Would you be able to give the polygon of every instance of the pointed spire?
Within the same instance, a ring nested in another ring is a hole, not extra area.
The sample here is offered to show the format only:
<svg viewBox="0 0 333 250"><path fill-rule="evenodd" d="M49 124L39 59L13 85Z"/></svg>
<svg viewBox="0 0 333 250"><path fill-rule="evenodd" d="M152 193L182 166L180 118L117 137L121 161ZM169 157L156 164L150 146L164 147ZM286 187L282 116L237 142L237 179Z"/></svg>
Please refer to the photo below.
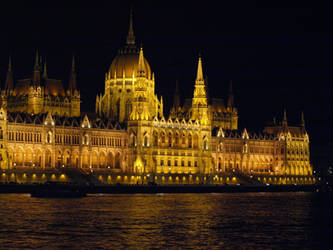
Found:
<svg viewBox="0 0 333 250"><path fill-rule="evenodd" d="M12 65L11 58L9 55L8 67L7 76L6 74L5 89L8 90L12 90L14 87L13 78L12 69Z"/></svg>
<svg viewBox="0 0 333 250"><path fill-rule="evenodd" d="M303 128L305 128L305 123L304 114L302 110L301 115L301 119L300 126Z"/></svg>
<svg viewBox="0 0 333 250"><path fill-rule="evenodd" d="M12 70L12 65L11 56L9 56L8 63L8 71L11 72Z"/></svg>
<svg viewBox="0 0 333 250"><path fill-rule="evenodd" d="M286 109L284 109L283 119L282 124L282 126L288 126L287 119Z"/></svg>
<svg viewBox="0 0 333 250"><path fill-rule="evenodd" d="M229 91L228 101L228 105L226 106L230 107L233 107L234 105L234 97L233 93L232 80L230 80Z"/></svg>
<svg viewBox="0 0 333 250"><path fill-rule="evenodd" d="M137 76L140 77L145 77L146 74L145 69L144 59L143 50L142 46L140 47L139 58L137 73Z"/></svg>
<svg viewBox="0 0 333 250"><path fill-rule="evenodd" d="M36 51L35 62L34 66L33 79L32 79L34 84L39 83L40 83L40 70L38 54L38 48Z"/></svg>
<svg viewBox="0 0 333 250"><path fill-rule="evenodd" d="M69 83L69 89L72 94L75 89L76 91L76 78L75 65L75 61L74 54L72 58L72 63L70 76Z"/></svg>
<svg viewBox="0 0 333 250"><path fill-rule="evenodd" d="M135 45L135 38L133 28L133 9L131 6L130 13L129 29L126 41L127 45Z"/></svg>
<svg viewBox="0 0 333 250"><path fill-rule="evenodd" d="M71 72L75 72L75 58L73 54L72 59L72 61Z"/></svg>
<svg viewBox="0 0 333 250"><path fill-rule="evenodd" d="M174 97L173 102L173 108L177 110L179 108L180 104L180 98L179 94L178 79L176 82Z"/></svg>
<svg viewBox="0 0 333 250"><path fill-rule="evenodd" d="M198 66L197 69L196 84L204 84L204 79L203 75L202 64L201 55L199 54Z"/></svg>
<svg viewBox="0 0 333 250"><path fill-rule="evenodd" d="M38 56L39 58L38 52L38 48L36 51L35 59L35 63L34 68L35 70L39 70L39 60Z"/></svg>
<svg viewBox="0 0 333 250"><path fill-rule="evenodd" d="M203 75L201 56L199 55L197 74L195 83L193 96L192 103L192 110L191 119L200 121L201 124L207 125L208 123L208 116L207 118L208 110L208 104L206 87Z"/></svg>
<svg viewBox="0 0 333 250"><path fill-rule="evenodd" d="M43 70L43 76L42 74L43 79L47 79L48 78L47 71L47 63L45 58L45 60Z"/></svg>

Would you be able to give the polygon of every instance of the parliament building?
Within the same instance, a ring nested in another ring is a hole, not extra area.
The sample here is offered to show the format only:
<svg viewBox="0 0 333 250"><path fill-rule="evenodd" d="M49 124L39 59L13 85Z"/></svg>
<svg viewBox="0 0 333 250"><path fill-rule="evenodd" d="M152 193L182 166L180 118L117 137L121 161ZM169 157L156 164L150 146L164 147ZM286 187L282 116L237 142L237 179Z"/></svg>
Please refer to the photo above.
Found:
<svg viewBox="0 0 333 250"><path fill-rule="evenodd" d="M80 111L81 96L76 80L75 61L73 57L67 88L62 81L48 77L46 62L41 63L37 52L31 77L14 81L10 58L6 78L1 86L0 101L0 152L0 182L39 183L49 181L70 181L82 179L93 181L98 184L143 184L152 183L171 185L200 184L311 184L315 182L310 161L309 140L302 113L299 126L289 126L285 110L281 121L265 128L261 133L257 133L238 128L238 111L234 104L234 99L231 82L228 90L229 96L226 104L222 99L210 98L207 92L207 82L204 78L204 66L200 56L197 61L197 72L195 77L193 98L181 105L177 86L172 107L167 116L163 107L163 99L155 94L155 77L142 48L136 46L131 15L128 35L124 47L119 50L105 75L105 91L96 96L95 114L87 114Z"/></svg>

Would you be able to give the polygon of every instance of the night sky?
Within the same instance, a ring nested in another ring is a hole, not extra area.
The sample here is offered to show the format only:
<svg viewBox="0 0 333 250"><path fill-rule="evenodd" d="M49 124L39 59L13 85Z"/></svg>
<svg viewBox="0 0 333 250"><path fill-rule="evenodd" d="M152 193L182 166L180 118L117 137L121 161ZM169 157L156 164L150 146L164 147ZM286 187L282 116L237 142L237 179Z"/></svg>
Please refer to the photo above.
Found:
<svg viewBox="0 0 333 250"><path fill-rule="evenodd" d="M137 45L143 44L144 53L155 75L157 96L163 95L166 115L171 104L176 80L178 79L182 98L192 98L198 56L200 52L202 56L204 73L208 78L210 97L227 98L229 80L233 81L235 96L235 103L239 110L241 129L245 127L249 130L260 131L276 117L279 121L286 107L289 124L299 124L301 110L305 113L306 126L311 142L311 161L316 169L324 168L333 163L332 101L333 97L333 22L329 8L303 6L269 6L253 1L237 6L218 5L213 4L189 5L169 2L155 3L140 1L140 4L134 4L134 30ZM94 111L96 93L104 93L104 77L118 49L124 45L128 29L130 3L124 1L94 8L74 6L52 8L45 6L38 8L25 7L0 10L0 83L3 88L7 68L8 54L12 55L14 75L18 79L32 76L35 49L38 48L41 56L47 60L49 77L63 80L67 88L72 54L76 56L77 64L78 84L83 102L81 106L81 111Z"/></svg>

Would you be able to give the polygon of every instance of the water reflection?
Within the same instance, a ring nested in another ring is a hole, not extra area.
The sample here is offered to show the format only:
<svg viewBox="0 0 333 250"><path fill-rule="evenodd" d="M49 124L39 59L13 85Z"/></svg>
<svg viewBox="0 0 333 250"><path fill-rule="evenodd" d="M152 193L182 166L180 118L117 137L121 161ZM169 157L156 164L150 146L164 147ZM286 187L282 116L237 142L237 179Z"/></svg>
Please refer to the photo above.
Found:
<svg viewBox="0 0 333 250"><path fill-rule="evenodd" d="M56 248L66 247L75 248L112 248L163 248L169 247L225 248L270 248L274 247L283 248L322 248L332 234L333 205L327 200L332 197L309 193L254 193L252 194L156 194L104 195L98 194L79 199L45 199L31 198L27 195L21 195L12 194L0 195L0 241L3 248L33 247ZM325 233L320 232L326 227Z"/></svg>

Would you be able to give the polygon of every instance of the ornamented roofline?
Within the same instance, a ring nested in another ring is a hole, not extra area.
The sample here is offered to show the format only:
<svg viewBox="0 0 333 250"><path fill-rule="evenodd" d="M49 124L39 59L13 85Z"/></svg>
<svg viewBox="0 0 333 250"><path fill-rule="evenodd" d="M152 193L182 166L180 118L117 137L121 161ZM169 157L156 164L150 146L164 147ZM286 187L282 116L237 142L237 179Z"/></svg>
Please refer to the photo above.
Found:
<svg viewBox="0 0 333 250"><path fill-rule="evenodd" d="M122 130L126 130L126 125L106 119L94 118L89 119L87 115L82 115L79 117L69 117L51 116L50 113L46 113L37 115L31 115L24 113L11 112L7 114L7 119L9 123L13 124L28 124L39 125L69 127L76 127L101 129Z"/></svg>
<svg viewBox="0 0 333 250"><path fill-rule="evenodd" d="M163 116L162 118L155 117L153 120L153 125L156 127L172 128L185 129L199 129L200 127L200 122L197 120L190 120L192 119L185 120L184 118L180 120L177 118L170 118L166 120Z"/></svg>
<svg viewBox="0 0 333 250"><path fill-rule="evenodd" d="M282 131L277 134L275 134L264 132L252 132L248 133L245 127L243 131L237 130L224 130L220 127L212 130L212 136L218 138L222 138L235 139L233 138L252 140L270 140L272 141L291 140L296 138L301 139L307 141L309 140L308 134L306 132L293 134L288 131Z"/></svg>

